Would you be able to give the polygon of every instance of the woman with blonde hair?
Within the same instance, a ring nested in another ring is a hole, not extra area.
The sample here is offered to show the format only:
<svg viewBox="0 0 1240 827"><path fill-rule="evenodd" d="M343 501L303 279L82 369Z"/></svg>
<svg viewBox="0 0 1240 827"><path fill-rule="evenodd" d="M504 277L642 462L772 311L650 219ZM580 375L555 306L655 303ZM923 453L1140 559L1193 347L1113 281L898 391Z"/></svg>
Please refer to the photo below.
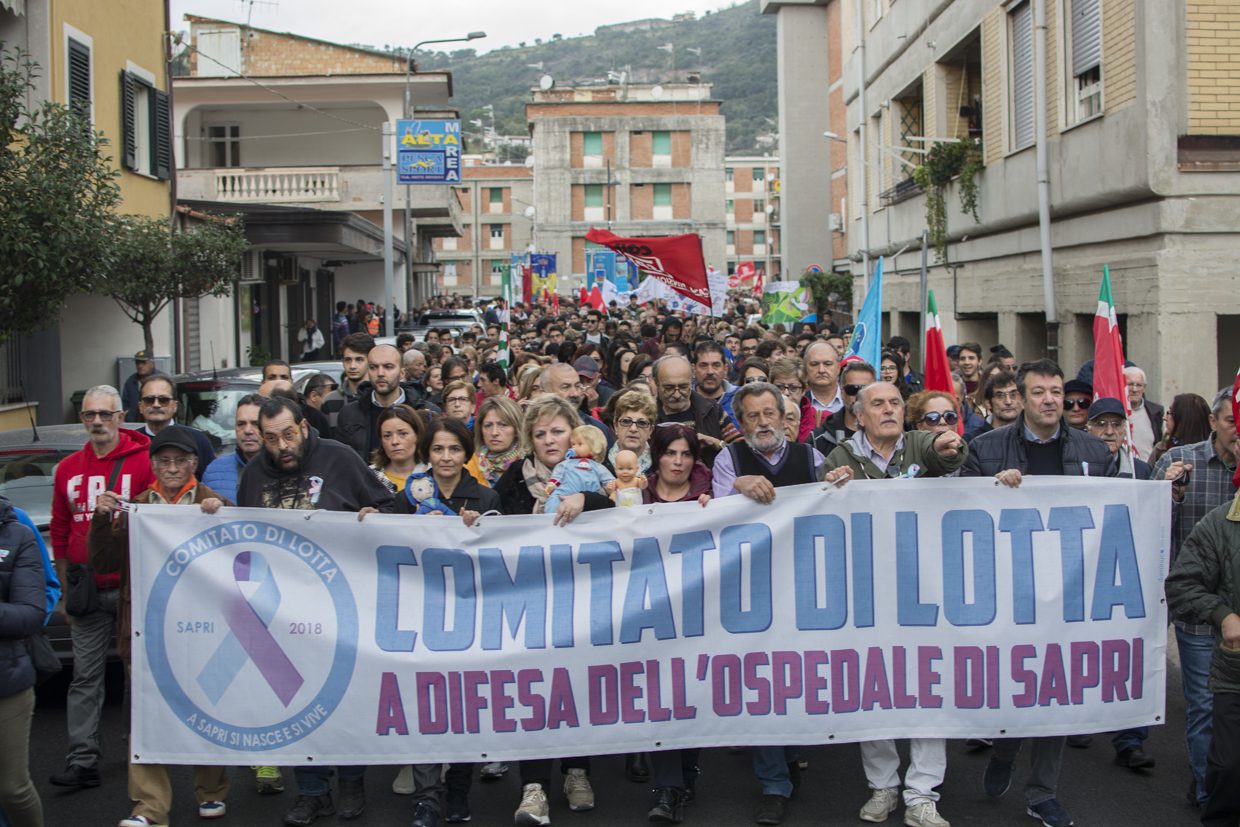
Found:
<svg viewBox="0 0 1240 827"><path fill-rule="evenodd" d="M512 400L504 396L487 397L482 403L475 419L474 430L475 452L466 467L471 474L485 485L493 487L508 468L525 455L526 449L522 436L522 413L520 407Z"/></svg>

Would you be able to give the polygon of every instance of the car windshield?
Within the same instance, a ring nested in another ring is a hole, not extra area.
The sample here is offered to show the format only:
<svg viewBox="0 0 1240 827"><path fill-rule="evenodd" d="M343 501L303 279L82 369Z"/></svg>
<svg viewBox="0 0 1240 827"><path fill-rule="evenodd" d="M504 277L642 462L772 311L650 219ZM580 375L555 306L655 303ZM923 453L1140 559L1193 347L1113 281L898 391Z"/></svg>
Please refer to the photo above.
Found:
<svg viewBox="0 0 1240 827"><path fill-rule="evenodd" d="M57 464L72 452L67 449L38 449L31 446L19 449L0 451L0 494L27 513L39 527L50 525L54 470Z"/></svg>
<svg viewBox="0 0 1240 827"><path fill-rule="evenodd" d="M228 388L183 386L179 388L179 406L178 417L183 423L196 428L217 439L226 446L235 444L235 433L234 429L236 410L239 400L246 395L256 391L257 387Z"/></svg>

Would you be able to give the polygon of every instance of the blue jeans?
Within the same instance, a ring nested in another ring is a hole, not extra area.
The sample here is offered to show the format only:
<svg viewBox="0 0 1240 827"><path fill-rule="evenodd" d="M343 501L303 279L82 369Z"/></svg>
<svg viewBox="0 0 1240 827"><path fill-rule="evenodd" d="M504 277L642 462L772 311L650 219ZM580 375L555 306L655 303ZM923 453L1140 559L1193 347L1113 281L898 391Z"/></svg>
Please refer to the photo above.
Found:
<svg viewBox="0 0 1240 827"><path fill-rule="evenodd" d="M294 773L299 795L317 796L331 793L331 777L333 769L337 770L341 781L350 779L361 780L367 768L364 764L359 766L319 767L307 767L299 766L294 769Z"/></svg>
<svg viewBox="0 0 1240 827"><path fill-rule="evenodd" d="M1212 727L1213 696L1208 687L1210 665L1216 638L1212 635L1196 635L1177 627L1175 631L1180 659L1183 690L1186 703L1186 730L1187 748L1191 770L1196 783L1198 802L1204 804L1206 799L1204 784Z"/></svg>
<svg viewBox="0 0 1240 827"><path fill-rule="evenodd" d="M791 759L791 750L781 746L753 746L751 750L753 769L755 775L761 784L762 795L777 795L789 799L793 791L788 764Z"/></svg>
<svg viewBox="0 0 1240 827"><path fill-rule="evenodd" d="M1112 744L1114 749L1117 754L1127 749L1140 748L1148 737L1149 731L1148 726L1140 726L1117 732L1112 736Z"/></svg>

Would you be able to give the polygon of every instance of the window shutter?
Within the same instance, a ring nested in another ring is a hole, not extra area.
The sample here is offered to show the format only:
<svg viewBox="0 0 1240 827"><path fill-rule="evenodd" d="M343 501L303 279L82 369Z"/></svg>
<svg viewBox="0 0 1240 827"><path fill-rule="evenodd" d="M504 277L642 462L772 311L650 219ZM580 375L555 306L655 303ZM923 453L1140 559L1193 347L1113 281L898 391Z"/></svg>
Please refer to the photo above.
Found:
<svg viewBox="0 0 1240 827"><path fill-rule="evenodd" d="M89 121L91 115L91 92L90 47L69 38L67 59L68 65L68 104Z"/></svg>
<svg viewBox="0 0 1240 827"><path fill-rule="evenodd" d="M1074 76L1079 76L1100 65L1102 39L1099 0L1072 0L1071 13L1072 71Z"/></svg>
<svg viewBox="0 0 1240 827"><path fill-rule="evenodd" d="M121 126L122 165L128 169L137 169L137 145L135 99L134 81L128 72L122 70L120 78Z"/></svg>
<svg viewBox="0 0 1240 827"><path fill-rule="evenodd" d="M1012 13L1012 44L1014 149L1029 145L1034 142L1035 121L1032 12L1030 3L1025 3Z"/></svg>
<svg viewBox="0 0 1240 827"><path fill-rule="evenodd" d="M152 157L154 164L154 176L161 180L167 180L171 178L173 159L171 136L171 122L170 96L166 92L152 89L153 101L153 148Z"/></svg>

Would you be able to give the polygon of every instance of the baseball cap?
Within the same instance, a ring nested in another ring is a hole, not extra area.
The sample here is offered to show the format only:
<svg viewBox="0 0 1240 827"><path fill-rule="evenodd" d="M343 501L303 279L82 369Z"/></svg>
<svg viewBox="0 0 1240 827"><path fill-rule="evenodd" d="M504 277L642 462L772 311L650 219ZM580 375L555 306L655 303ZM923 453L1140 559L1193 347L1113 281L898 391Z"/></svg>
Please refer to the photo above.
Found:
<svg viewBox="0 0 1240 827"><path fill-rule="evenodd" d="M1122 418L1126 418L1126 414L1123 404L1120 400L1113 398L1100 398L1092 403L1088 411L1088 420L1091 421L1101 416L1109 414L1117 415Z"/></svg>
<svg viewBox="0 0 1240 827"><path fill-rule="evenodd" d="M953 344L946 348L946 353L948 357L957 357L961 350L961 346L957 344Z"/></svg>
<svg viewBox="0 0 1240 827"><path fill-rule="evenodd" d="M175 447L187 453L197 455L197 445L188 429L180 426L170 425L162 430L152 438L149 448L149 453L153 455L160 450L167 447Z"/></svg>
<svg viewBox="0 0 1240 827"><path fill-rule="evenodd" d="M153 357L148 350L143 349L138 351L134 355L134 361L151 361Z"/></svg>
<svg viewBox="0 0 1240 827"><path fill-rule="evenodd" d="M573 367L578 374L592 380L598 376L599 370L598 362L592 357L588 356L582 356L573 363Z"/></svg>

